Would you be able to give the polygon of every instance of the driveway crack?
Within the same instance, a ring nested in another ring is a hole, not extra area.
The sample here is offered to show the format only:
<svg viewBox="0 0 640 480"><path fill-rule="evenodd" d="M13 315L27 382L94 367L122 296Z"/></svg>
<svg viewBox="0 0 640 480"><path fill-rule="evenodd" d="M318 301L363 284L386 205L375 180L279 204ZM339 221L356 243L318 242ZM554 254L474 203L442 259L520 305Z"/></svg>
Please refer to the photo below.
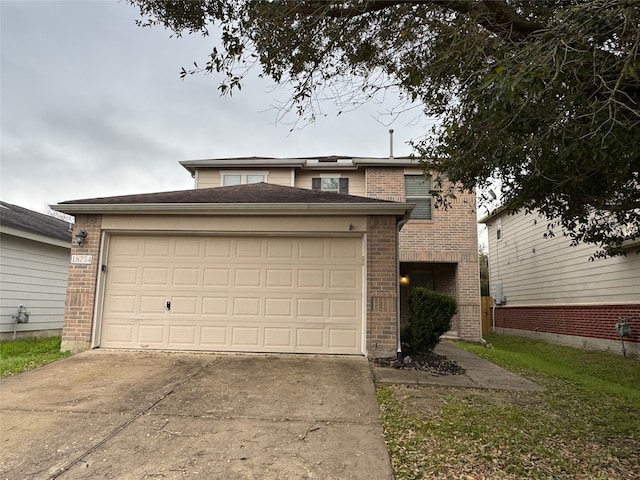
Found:
<svg viewBox="0 0 640 480"><path fill-rule="evenodd" d="M115 429L101 440L62 467L57 473L49 477L50 480L55 480L74 466L82 461L87 456L94 452L137 420L146 415L161 402L175 392L194 380L198 376L217 362L217 359L202 367L192 375L169 391L160 396L158 399L142 411L136 414L130 419Z"/></svg>

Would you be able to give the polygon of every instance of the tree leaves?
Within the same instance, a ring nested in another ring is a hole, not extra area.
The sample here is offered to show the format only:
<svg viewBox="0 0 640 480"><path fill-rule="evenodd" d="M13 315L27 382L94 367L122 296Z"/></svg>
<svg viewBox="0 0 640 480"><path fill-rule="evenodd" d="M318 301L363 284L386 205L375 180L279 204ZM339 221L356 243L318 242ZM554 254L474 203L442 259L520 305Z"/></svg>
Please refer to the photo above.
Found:
<svg viewBox="0 0 640 480"><path fill-rule="evenodd" d="M509 210L538 210L567 231L574 241L599 244L603 255L623 254L622 243L627 238L640 238L640 57L640 4L626 0L544 1L509 0L389 1L325 1L211 0L187 1L128 0L139 7L145 25L161 25L177 34L219 32L222 49L213 49L205 67L180 71L181 77L200 72L220 74L220 92L227 95L240 88L245 74L254 66L278 83L290 85L293 93L282 111L291 111L311 122L317 117L319 98L331 98L343 112L369 100L384 89L399 88L409 100L422 102L425 114L441 120L414 143L426 166L435 167L448 182L436 180L433 184L443 186L438 201L443 206L458 190L502 184L502 196Z"/></svg>

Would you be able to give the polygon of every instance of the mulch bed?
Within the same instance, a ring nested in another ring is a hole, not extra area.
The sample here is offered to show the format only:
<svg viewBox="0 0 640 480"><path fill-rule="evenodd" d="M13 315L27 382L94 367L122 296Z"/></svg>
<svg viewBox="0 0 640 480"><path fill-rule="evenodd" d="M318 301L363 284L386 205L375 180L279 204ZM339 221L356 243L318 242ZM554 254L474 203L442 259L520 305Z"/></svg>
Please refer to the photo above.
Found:
<svg viewBox="0 0 640 480"><path fill-rule="evenodd" d="M405 354L403 362L399 362L396 358L379 358L374 360L374 364L379 367L400 369L422 371L437 375L463 375L466 371L452 360L448 360L445 356L439 355L433 352L416 354Z"/></svg>

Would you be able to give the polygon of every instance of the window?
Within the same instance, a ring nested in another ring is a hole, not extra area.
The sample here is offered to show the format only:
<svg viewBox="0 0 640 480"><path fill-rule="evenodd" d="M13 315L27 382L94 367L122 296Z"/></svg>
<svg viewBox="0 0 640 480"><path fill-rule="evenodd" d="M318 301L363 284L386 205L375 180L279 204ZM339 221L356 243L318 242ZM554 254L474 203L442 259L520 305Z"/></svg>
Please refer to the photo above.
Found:
<svg viewBox="0 0 640 480"><path fill-rule="evenodd" d="M496 222L496 240L498 240L498 241L502 239L502 232L501 219L498 219Z"/></svg>
<svg viewBox="0 0 640 480"><path fill-rule="evenodd" d="M236 172L221 172L221 186L229 186L245 184L251 184L255 183L266 182L267 173L259 172L248 172L244 173Z"/></svg>
<svg viewBox="0 0 640 480"><path fill-rule="evenodd" d="M405 192L406 202L417 204L411 214L411 219L424 219L431 220L432 216L432 196L430 192L431 190L431 179L422 175L405 175Z"/></svg>
<svg viewBox="0 0 640 480"><path fill-rule="evenodd" d="M348 194L349 188L349 178L333 177L322 177L320 178L312 178L312 190L339 193L344 194Z"/></svg>

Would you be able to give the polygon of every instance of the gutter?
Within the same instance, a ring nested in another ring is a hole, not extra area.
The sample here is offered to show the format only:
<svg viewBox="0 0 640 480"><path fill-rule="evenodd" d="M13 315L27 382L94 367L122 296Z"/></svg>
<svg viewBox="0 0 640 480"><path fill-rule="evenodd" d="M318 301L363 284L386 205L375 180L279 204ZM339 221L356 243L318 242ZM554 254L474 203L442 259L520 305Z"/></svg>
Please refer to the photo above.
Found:
<svg viewBox="0 0 640 480"><path fill-rule="evenodd" d="M401 338L400 331L401 333L401 320L400 316L401 302L401 295L399 279L400 277L400 259L399 236L400 231L405 224L409 221L411 212L411 211L405 213L403 217L397 222L396 239L396 290L397 298L396 317L397 339L397 361L402 362L404 360L403 356Z"/></svg>
<svg viewBox="0 0 640 480"><path fill-rule="evenodd" d="M133 204L61 204L49 205L52 210L70 214L129 214L188 215L287 215L298 216L321 215L404 215L409 211L413 210L414 205L405 203L375 203L246 203L167 203Z"/></svg>

